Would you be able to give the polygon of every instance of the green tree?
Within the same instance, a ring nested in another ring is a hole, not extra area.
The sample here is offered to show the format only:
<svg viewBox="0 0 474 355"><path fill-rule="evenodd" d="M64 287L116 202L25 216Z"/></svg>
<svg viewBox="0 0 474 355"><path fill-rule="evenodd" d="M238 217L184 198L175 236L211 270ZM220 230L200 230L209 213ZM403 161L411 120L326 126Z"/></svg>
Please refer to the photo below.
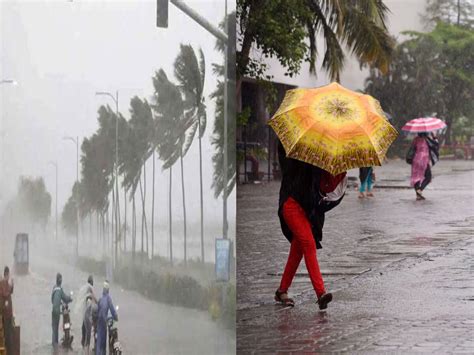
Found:
<svg viewBox="0 0 474 355"><path fill-rule="evenodd" d="M427 0L425 12L423 19L428 25L435 24L441 21L451 24L463 25L471 27L474 25L474 7L471 0Z"/></svg>
<svg viewBox="0 0 474 355"><path fill-rule="evenodd" d="M51 195L46 189L43 177L33 178L21 176L19 182L17 194L15 198L11 201L9 205L13 213L17 220L21 220L24 224L29 224L31 228L40 227L44 232L51 214Z"/></svg>
<svg viewBox="0 0 474 355"><path fill-rule="evenodd" d="M199 153L200 200L200 220L201 228L200 232L201 240L201 259L204 263L204 252L203 199L202 159L202 138L205 132L207 120L206 111L203 94L204 90L205 72L205 59L202 50L199 50L199 61L191 45L180 45L180 52L174 63L174 73L179 85L180 90L184 99L184 114L186 121L190 122L189 132L186 144L188 149L194 139L197 130L198 133ZM184 202L184 181L183 183L183 204Z"/></svg>
<svg viewBox="0 0 474 355"><path fill-rule="evenodd" d="M389 75L383 76L373 70L366 82L366 91L380 100L383 108L394 116L396 125L400 128L406 121L413 118L434 115L445 120L447 124L446 143L450 144L453 121L461 117L468 118L469 125L473 123L474 105L474 31L464 26L460 26L439 22L433 31L426 33L408 32L412 37L398 46L390 68Z"/></svg>
<svg viewBox="0 0 474 355"><path fill-rule="evenodd" d="M86 200L84 199L85 195L80 184L76 182L73 186L71 195L68 199L63 209L61 216L61 223L66 232L70 235L75 235L78 227L77 212L78 214L77 205L77 201L80 201L79 212L82 215L84 210L81 206Z"/></svg>
<svg viewBox="0 0 474 355"><path fill-rule="evenodd" d="M161 68L152 79L155 92L153 97L154 103L152 107L156 118L156 149L160 158L163 162L163 170L169 170L169 232L170 254L170 261L173 262L173 247L172 214L172 167L181 156L184 139L180 123L184 113L184 105L181 93L178 87L168 80L167 74Z"/></svg>
<svg viewBox="0 0 474 355"><path fill-rule="evenodd" d="M276 57L287 71L287 75L291 76L299 72L302 61L309 61L311 73L316 71L315 64L318 56L317 39L318 35L322 35L325 43L325 52L323 58L322 67L333 80L339 80L339 76L344 64L345 55L341 44L346 44L347 49L357 57L361 64L367 64L378 68L385 72L388 67L394 43L387 30L385 22L388 9L382 0L358 0L348 1L326 0L305 0L288 2L287 0L237 0L238 40L240 49L237 53L237 92L240 92L241 81L244 76L259 78L265 78L266 65L258 58L252 58L250 50L255 49L266 57Z"/></svg>

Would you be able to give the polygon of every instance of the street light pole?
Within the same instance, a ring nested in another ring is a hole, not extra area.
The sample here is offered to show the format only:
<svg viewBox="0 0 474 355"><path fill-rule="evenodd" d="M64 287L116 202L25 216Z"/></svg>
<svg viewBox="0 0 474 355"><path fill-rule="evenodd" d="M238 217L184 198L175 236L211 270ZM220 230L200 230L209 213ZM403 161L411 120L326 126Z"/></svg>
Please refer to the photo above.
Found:
<svg viewBox="0 0 474 355"><path fill-rule="evenodd" d="M50 161L49 164L53 165L55 168L55 214L55 237L57 241L58 239L58 167L57 162Z"/></svg>
<svg viewBox="0 0 474 355"><path fill-rule="evenodd" d="M76 144L76 185L78 188L79 178L79 139L78 137L74 138L74 137L67 136L62 139L71 141ZM79 215L79 203L78 196L76 196L76 218L77 222L76 231L76 256L78 256L79 238L79 224L80 220Z"/></svg>
<svg viewBox="0 0 474 355"><path fill-rule="evenodd" d="M224 68L224 153L223 168L224 172L223 205L223 238L227 239L228 230L227 207L227 200L228 170L228 96L227 89L228 82L227 78L228 74L228 51L227 49L229 44L226 39L224 50L224 61L225 59ZM225 29L226 35L228 32L227 5L227 0L225 0Z"/></svg>

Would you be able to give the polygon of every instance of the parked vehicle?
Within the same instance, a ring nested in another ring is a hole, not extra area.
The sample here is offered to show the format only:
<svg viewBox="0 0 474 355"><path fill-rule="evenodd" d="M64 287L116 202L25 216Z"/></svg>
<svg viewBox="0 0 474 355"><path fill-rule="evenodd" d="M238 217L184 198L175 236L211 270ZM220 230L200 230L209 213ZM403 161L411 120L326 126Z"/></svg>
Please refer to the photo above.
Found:
<svg viewBox="0 0 474 355"><path fill-rule="evenodd" d="M15 240L14 257L14 270L16 274L27 274L29 271L29 239L28 234L24 233L18 233Z"/></svg>

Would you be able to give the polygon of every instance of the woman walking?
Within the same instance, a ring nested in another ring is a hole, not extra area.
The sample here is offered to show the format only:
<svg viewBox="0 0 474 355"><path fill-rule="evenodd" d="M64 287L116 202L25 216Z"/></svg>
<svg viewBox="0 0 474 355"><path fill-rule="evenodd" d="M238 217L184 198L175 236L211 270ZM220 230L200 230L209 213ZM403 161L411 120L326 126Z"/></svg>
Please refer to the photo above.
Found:
<svg viewBox="0 0 474 355"><path fill-rule="evenodd" d="M379 102L369 95L362 95L347 89L335 82L322 87L309 89L298 89L288 90L279 108L269 122L279 139L278 152L282 178L279 199L278 213L282 231L291 244L287 261L279 287L275 293L275 300L285 305L294 306L294 301L288 297L288 291L303 256L316 297L320 309L325 309L332 300L332 294L326 291L317 258L317 249L321 248L322 235L325 213L339 204L344 196L347 184L346 172L350 169L366 166L380 165L388 148L397 135L397 131L392 127L383 114Z"/></svg>
<svg viewBox="0 0 474 355"><path fill-rule="evenodd" d="M278 148L279 160L282 174L282 178L279 201L279 215L282 231L291 244L289 254L280 285L275 294L275 300L285 305L294 306L294 301L288 297L288 291L301 260L304 257L310 279L317 296L319 308L326 309L328 304L332 299L332 294L326 292L318 263L316 250L321 248L322 233L325 212L337 206L342 201L347 183L346 172L334 176L316 166L286 157L283 146L280 142Z"/></svg>
<svg viewBox="0 0 474 355"><path fill-rule="evenodd" d="M411 148L414 152L412 163L411 176L411 185L415 190L417 200L426 200L422 193L426 186L431 182L432 178L431 168L439 159L439 144L437 139L433 134L430 138L427 133L418 133L417 137L414 138Z"/></svg>
<svg viewBox="0 0 474 355"><path fill-rule="evenodd" d="M360 178L359 198L372 197L374 196L372 192L372 187L375 179L374 178L374 172L373 167L361 167L363 168L359 168L359 180ZM367 194L365 195L366 190Z"/></svg>

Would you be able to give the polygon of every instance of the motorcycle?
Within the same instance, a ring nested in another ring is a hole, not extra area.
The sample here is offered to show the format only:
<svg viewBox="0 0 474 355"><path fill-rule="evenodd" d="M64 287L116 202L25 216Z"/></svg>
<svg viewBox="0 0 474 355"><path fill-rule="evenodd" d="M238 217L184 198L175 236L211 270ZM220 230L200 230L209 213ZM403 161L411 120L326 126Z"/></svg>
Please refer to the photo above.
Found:
<svg viewBox="0 0 474 355"><path fill-rule="evenodd" d="M111 355L121 355L123 350L122 351L122 347L118 338L118 329L117 325L118 321L115 321L112 317L108 317L107 321L109 338L108 337L109 353ZM117 312L119 308L118 306L117 306L116 307Z"/></svg>
<svg viewBox="0 0 474 355"><path fill-rule="evenodd" d="M62 339L61 340L61 346L64 348L72 350L72 343L74 338L71 334L71 327L70 312L69 308L68 303L62 303L61 308L61 312L63 316L63 329L64 335ZM71 293L71 297L73 295L72 291Z"/></svg>

